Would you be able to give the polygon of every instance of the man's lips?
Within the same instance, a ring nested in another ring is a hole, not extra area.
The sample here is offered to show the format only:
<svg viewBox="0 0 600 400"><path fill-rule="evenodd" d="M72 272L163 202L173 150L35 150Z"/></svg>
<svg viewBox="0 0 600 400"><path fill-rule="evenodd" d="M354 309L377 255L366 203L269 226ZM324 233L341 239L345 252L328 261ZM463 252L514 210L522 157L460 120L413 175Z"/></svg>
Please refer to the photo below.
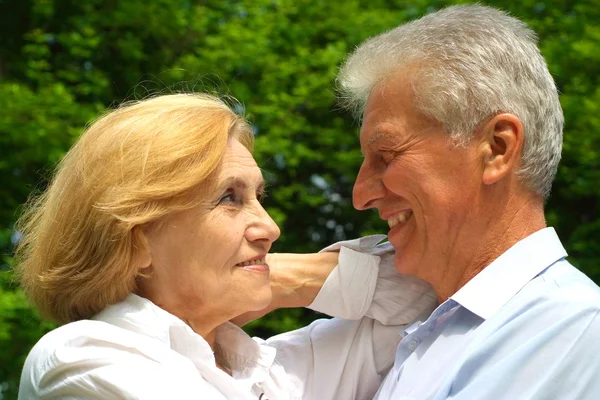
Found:
<svg viewBox="0 0 600 400"><path fill-rule="evenodd" d="M409 220L412 215L412 210L404 210L402 211L394 214L387 218L388 225L391 229L399 225L401 226L405 224Z"/></svg>

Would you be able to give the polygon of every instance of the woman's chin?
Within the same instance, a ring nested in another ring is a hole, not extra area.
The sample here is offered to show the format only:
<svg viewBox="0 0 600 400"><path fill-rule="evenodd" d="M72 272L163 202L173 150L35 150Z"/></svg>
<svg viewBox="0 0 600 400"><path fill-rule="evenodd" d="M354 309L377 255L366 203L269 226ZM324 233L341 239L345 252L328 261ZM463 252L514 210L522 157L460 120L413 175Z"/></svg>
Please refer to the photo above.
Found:
<svg viewBox="0 0 600 400"><path fill-rule="evenodd" d="M248 308L248 312L254 312L263 310L270 305L273 298L271 289L268 286L267 290L261 291L253 296L247 300L246 305L249 309Z"/></svg>

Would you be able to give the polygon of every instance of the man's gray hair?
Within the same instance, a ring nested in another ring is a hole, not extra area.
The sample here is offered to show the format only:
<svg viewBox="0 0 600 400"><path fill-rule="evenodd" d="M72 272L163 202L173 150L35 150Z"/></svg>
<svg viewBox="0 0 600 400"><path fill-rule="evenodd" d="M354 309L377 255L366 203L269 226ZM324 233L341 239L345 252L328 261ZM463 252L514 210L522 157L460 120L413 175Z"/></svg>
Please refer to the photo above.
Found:
<svg viewBox="0 0 600 400"><path fill-rule="evenodd" d="M537 47L537 35L521 21L497 9L479 5L460 5L446 8L369 39L354 51L342 67L338 77L342 103L360 118L369 96L374 88L393 74L410 69L410 77L418 110L442 123L444 128L458 144L468 144L477 126L487 118L502 112L512 113L520 119L524 127L524 142L520 173L522 181L528 188L547 198L560 160L562 141L563 116L556 86L544 60Z"/></svg>

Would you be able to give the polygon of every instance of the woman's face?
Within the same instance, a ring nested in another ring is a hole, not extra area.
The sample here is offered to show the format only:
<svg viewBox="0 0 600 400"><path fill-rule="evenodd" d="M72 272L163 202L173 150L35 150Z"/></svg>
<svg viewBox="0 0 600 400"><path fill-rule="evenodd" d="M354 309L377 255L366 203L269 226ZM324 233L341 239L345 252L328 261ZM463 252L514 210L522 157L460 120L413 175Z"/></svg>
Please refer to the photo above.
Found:
<svg viewBox="0 0 600 400"><path fill-rule="evenodd" d="M269 268L265 263L265 257L273 242L279 237L280 230L259 202L265 189L262 174L249 151L236 140L231 139L229 143L218 175L216 189L204 203L192 209L169 216L163 227L147 236L151 261L151 276L140 281L140 294L162 308L184 320L197 332L202 334L202 325L213 327L247 311L261 310L271 302L271 291L269 283Z"/></svg>

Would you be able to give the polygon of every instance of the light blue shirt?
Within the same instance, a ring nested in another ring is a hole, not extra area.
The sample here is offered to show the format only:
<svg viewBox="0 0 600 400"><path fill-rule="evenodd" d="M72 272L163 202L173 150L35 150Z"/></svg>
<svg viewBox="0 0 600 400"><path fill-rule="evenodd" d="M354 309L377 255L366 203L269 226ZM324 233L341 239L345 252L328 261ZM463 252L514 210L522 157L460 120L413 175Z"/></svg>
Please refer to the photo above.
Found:
<svg viewBox="0 0 600 400"><path fill-rule="evenodd" d="M449 399L472 400L505 399L509 400L528 399L587 400L600 399L600 287L566 261L567 254L552 227L537 232L514 245L436 309L426 321L407 328L397 349L394 365L374 398L380 400L398 400Z"/></svg>

